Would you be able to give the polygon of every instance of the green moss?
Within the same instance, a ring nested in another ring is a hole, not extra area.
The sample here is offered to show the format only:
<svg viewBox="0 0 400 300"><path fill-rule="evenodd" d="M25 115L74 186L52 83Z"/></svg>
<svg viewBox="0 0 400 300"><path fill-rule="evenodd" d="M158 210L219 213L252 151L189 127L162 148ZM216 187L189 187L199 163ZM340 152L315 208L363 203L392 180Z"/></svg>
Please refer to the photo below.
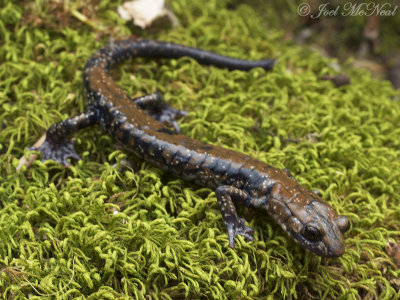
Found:
<svg viewBox="0 0 400 300"><path fill-rule="evenodd" d="M32 168L16 172L17 161L51 124L85 109L81 76L83 65L93 52L112 38L119 38L130 32L130 26L116 19L115 2L102 1L67 7L30 3L24 12L24 2L9 2L0 11L0 106L0 229L0 297L12 299L39 298L121 299L131 297L138 299L207 299L322 298L356 299L360 297L398 298L400 272L385 251L387 239L400 240L400 149L399 94L386 82L373 79L365 72L349 68L352 84L338 89L329 82L318 80L322 75L334 73L329 60L310 50L282 41L273 11L261 13L272 17L260 17L259 12L247 5L232 6L230 1L200 1L176 0L169 3L181 23L181 27L152 34L139 31L141 36L194 46L237 57L253 59L276 57L280 61L272 72L255 69L246 73L201 66L188 58L159 62L143 59L121 65L113 72L121 87L133 96L160 90L171 105L191 112L181 123L182 131L191 137L247 153L280 168L287 166L306 187L320 190L338 211L351 219L352 225L346 240L347 251L340 259L322 259L300 248L269 217L248 209L238 208L255 230L255 240L248 244L239 236L234 250L228 247L227 235L213 191L188 184L115 148L115 142L97 127L81 131L76 136L76 146L83 159L67 169L53 162L35 162ZM79 21L76 12L85 13L88 19ZM56 29L53 20L58 13L62 17Z"/></svg>

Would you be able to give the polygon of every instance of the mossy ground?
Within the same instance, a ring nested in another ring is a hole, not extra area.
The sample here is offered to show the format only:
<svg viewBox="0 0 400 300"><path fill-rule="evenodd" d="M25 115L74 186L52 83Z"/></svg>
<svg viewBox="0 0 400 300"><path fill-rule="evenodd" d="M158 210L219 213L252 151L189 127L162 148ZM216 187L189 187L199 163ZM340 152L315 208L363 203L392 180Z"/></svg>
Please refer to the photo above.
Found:
<svg viewBox="0 0 400 300"><path fill-rule="evenodd" d="M10 299L38 298L77 299L121 299L131 297L138 299L246 299L307 298L348 299L394 299L400 296L399 269L385 251L387 239L400 240L400 116L399 93L393 90L389 82L373 80L367 72L353 69L346 70L352 81L350 85L337 88L330 82L318 80L323 74L336 74L331 61L316 53L283 40L273 11L258 11L247 5L234 5L228 0L193 1L179 0L168 2L181 23L178 28L149 33L136 30L138 36L181 43L240 58L257 59L274 57L280 59L273 71L267 73L260 69L244 72L205 67L187 58L165 61L141 59L120 66L113 72L120 86L133 96L160 90L174 107L187 110L190 114L180 123L183 132L191 137L247 153L279 168L286 167L308 188L319 189L337 211L349 217L352 223L346 242L347 252L339 259L323 259L300 248L266 215L247 209L238 209L256 231L254 241L249 243L238 237L235 249L229 249L226 231L212 190L197 187L175 178L115 147L113 139L96 127L78 132L75 143L82 160L65 168L53 162L36 161L31 168L16 172L17 161L51 124L84 110L86 106L81 78L84 63L96 49L112 39L131 34L131 27L117 17L116 8L121 1L47 2L2 0L0 7L0 103L0 297Z"/></svg>

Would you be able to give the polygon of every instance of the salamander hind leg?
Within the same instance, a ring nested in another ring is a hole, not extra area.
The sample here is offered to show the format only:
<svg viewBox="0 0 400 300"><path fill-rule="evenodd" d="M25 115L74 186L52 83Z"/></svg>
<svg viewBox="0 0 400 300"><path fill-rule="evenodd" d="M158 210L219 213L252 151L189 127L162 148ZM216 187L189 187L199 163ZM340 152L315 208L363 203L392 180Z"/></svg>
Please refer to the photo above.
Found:
<svg viewBox="0 0 400 300"><path fill-rule="evenodd" d="M295 178L289 170L290 169L284 168L280 170L282 171L290 178L294 180L295 180Z"/></svg>
<svg viewBox="0 0 400 300"><path fill-rule="evenodd" d="M99 113L97 109L90 109L90 110L79 115L54 124L47 129L45 142L38 147L32 147L28 150L36 150L42 153L42 161L53 160L65 166L69 166L68 158L72 158L80 161L80 157L75 150L73 143L67 136L80 129L91 125L97 122Z"/></svg>
<svg viewBox="0 0 400 300"><path fill-rule="evenodd" d="M229 246L234 249L234 241L237 235L239 234L245 237L249 241L253 240L253 235L254 231L252 228L245 226L245 218L238 218L235 207L233 203L232 199L237 202L243 203L250 199L247 193L235 187L231 186L220 186L215 191L218 202L222 216L225 222L227 228L229 239Z"/></svg>
<svg viewBox="0 0 400 300"><path fill-rule="evenodd" d="M317 189L316 189L312 191L314 192L313 193L320 197L322 197L322 193Z"/></svg>
<svg viewBox="0 0 400 300"><path fill-rule="evenodd" d="M158 91L144 96L132 99L139 108L146 110L148 114L158 121L166 125L170 126L174 128L176 132L180 133L180 128L176 121L178 118L182 117L187 116L187 112L182 110L178 110L172 107L165 102L162 95Z"/></svg>

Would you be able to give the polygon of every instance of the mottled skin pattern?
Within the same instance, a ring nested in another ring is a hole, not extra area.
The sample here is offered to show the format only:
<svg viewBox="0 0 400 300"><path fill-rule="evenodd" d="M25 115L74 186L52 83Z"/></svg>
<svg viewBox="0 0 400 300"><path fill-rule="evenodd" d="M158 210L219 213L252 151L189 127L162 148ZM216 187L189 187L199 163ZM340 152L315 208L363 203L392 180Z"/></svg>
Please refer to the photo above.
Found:
<svg viewBox="0 0 400 300"><path fill-rule="evenodd" d="M214 188L220 209L227 228L230 246L234 247L235 237L239 234L252 241L253 230L245 225L245 220L237 216L234 202L266 212L271 216L302 246L312 252L325 257L336 257L344 254L344 242L343 233L349 228L349 223L345 216L338 216L336 212L315 193L300 186L287 170L279 170L263 162L234 151L203 143L180 134L175 119L186 114L185 112L174 109L165 103L160 94L155 93L131 100L113 81L109 74L109 69L116 63L133 57L176 58L184 56L192 57L200 63L230 69L249 70L255 67L260 67L268 70L273 67L274 60L247 61L222 56L209 52L170 43L130 39L116 42L97 51L86 64L83 75L83 80L89 103L88 111L77 116L55 124L48 129L45 143L37 149L42 153L43 160L52 159L68 166L67 158L80 159L67 136L77 130L93 124L98 124L119 142L138 156L182 178L194 181L198 184Z"/></svg>

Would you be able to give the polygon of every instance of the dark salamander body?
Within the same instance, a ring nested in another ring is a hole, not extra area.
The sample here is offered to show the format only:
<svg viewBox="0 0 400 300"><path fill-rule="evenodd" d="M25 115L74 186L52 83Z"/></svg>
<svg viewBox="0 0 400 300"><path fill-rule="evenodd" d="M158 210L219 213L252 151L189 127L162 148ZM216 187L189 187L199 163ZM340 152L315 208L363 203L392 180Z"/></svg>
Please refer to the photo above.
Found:
<svg viewBox="0 0 400 300"><path fill-rule="evenodd" d="M344 252L344 242L343 233L349 228L349 223L345 216L338 216L336 212L315 193L300 186L287 170L279 170L265 163L240 153L200 142L179 133L179 127L174 120L185 112L174 109L165 103L160 94L156 93L133 99L129 98L113 81L109 74L110 68L115 64L129 58L140 57L165 58L176 58L188 56L205 65L212 65L223 68L245 70L259 67L269 70L274 65L274 60L249 61L230 58L197 49L170 43L130 39L116 42L97 51L86 64L83 75L84 85L89 102L88 111L77 116L55 124L49 128L46 134L46 140L38 149L42 154L43 160L52 159L68 166L67 158L79 158L71 141L65 137L79 129L94 124L98 124L119 142L140 157L182 178L194 181L198 184L214 188L220 209L228 231L229 245L233 248L236 235L240 234L252 241L253 230L245 225L245 220L237 216L233 201L266 212L276 220L301 246L321 256L330 257L341 256ZM175 130L168 129L164 124L174 125Z"/></svg>

